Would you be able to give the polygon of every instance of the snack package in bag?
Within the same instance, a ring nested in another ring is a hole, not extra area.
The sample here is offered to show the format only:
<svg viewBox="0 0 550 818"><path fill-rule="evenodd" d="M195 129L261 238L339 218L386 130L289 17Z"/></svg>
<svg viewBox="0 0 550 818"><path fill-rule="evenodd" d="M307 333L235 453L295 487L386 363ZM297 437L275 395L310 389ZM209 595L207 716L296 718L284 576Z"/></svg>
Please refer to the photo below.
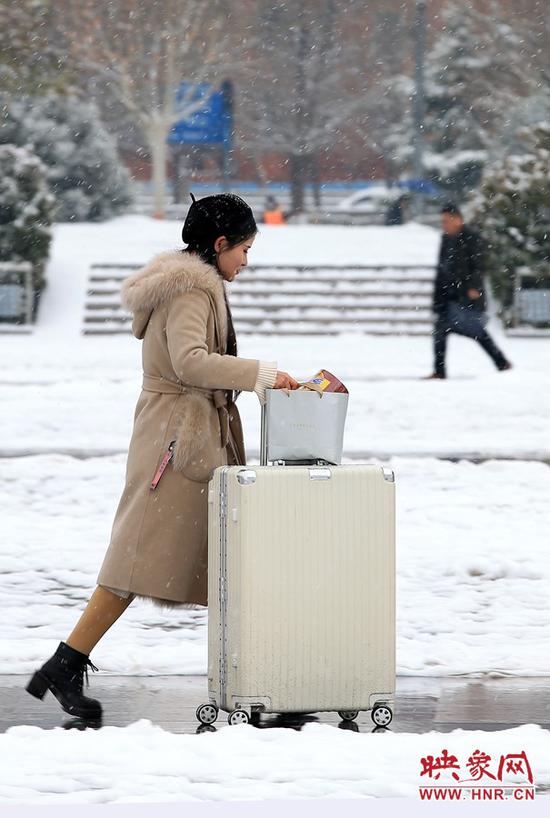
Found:
<svg viewBox="0 0 550 818"><path fill-rule="evenodd" d="M313 391L334 392L349 394L345 385L335 376L326 369L322 369L312 378L307 382L303 383L300 387L300 389L312 389Z"/></svg>

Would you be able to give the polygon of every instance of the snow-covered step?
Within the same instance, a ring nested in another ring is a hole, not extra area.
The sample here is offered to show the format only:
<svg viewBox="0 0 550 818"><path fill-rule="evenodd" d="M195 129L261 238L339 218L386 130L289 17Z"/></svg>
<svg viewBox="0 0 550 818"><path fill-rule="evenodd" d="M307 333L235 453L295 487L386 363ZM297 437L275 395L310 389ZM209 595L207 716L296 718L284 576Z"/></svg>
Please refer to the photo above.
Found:
<svg viewBox="0 0 550 818"><path fill-rule="evenodd" d="M325 322L320 322L306 326L298 323L288 322L273 324L266 320L262 325L242 323L236 324L236 328L239 335L250 335L299 336L337 336L344 333L355 333L359 335L379 335L394 336L398 335L413 336L425 336L430 334L432 330L432 325L428 323L414 324L386 321L371 322L367 325L354 323L347 325L329 325ZM105 323L87 326L84 330L84 335L116 335L129 333L129 323L125 326L116 322L105 322Z"/></svg>
<svg viewBox="0 0 550 818"><path fill-rule="evenodd" d="M301 304L282 302L276 305L266 305L260 302L252 302L248 304L236 303L232 305L232 317L254 318L272 315L278 319L283 315L289 320L293 318L299 319L308 316L328 317L337 319L348 315L354 318L362 316L369 318L376 314L383 314L391 318L392 316L417 317L421 315L429 316L430 312L429 304L413 304L355 303L346 304L342 303L327 304L323 299L315 303ZM105 302L89 304L87 310L85 318L92 320L104 320L112 315L117 317L122 316L130 317L129 313L118 303Z"/></svg>
<svg viewBox="0 0 550 818"><path fill-rule="evenodd" d="M331 268L320 267L316 269L312 268L263 267L245 268L239 274L239 282L245 282L296 281L312 283L319 281L342 282L358 282L367 281L371 282L388 281L412 281L433 282L435 273L433 269L424 267L401 268L397 267L353 267Z"/></svg>
<svg viewBox="0 0 550 818"><path fill-rule="evenodd" d="M130 314L121 308L102 311L95 314L86 314L84 318L85 332L89 325L105 324L120 325L126 325L129 330L130 328L132 318Z"/></svg>
<svg viewBox="0 0 550 818"><path fill-rule="evenodd" d="M336 334L349 331L385 333L404 332L411 334L427 334L432 332L430 310L434 271L426 265L350 265L338 267L331 265L316 267L309 265L258 265L244 269L230 290L230 300L237 330L242 333L265 332L280 332L284 334ZM130 316L120 305L120 288L122 280L141 266L134 264L95 264L92 269L88 284L83 333L130 332Z"/></svg>
<svg viewBox="0 0 550 818"><path fill-rule="evenodd" d="M245 280L250 277L254 280L271 280L276 276L278 280L294 279L315 281L322 277L337 280L345 279L362 280L373 280L384 279L407 280L411 279L433 281L435 273L433 268L428 265L346 265L342 266L328 265L290 265L259 264L248 266L241 271L238 279ZM89 281L120 280L142 266L138 264L93 264Z"/></svg>
<svg viewBox="0 0 550 818"><path fill-rule="evenodd" d="M265 283L254 281L241 281L230 289L232 298L250 294L261 296L266 296L279 293L284 285L285 290L297 295L315 292L330 294L334 293L340 296L360 294L365 295L392 294L406 294L410 293L431 294L433 290L433 283L424 281L417 282L405 281L366 281L362 280L354 281L313 281L309 283L297 280L288 281L284 283L278 280L274 280Z"/></svg>
<svg viewBox="0 0 550 818"><path fill-rule="evenodd" d="M399 297L403 296L412 297L431 297L433 290L433 284L427 283L411 284L407 282L390 283L386 282L371 283L367 282L359 282L353 285L348 282L316 282L308 286L301 282L291 282L284 284L276 280L267 284L247 283L241 282L230 288L230 295L232 303L238 300L250 297L257 298L270 298L289 293L296 297L315 295L324 296L337 296L338 298L363 296L368 297L391 296ZM118 297L120 293L120 286L112 282L99 282L89 287L87 295L89 299Z"/></svg>
<svg viewBox="0 0 550 818"><path fill-rule="evenodd" d="M354 297L350 295L340 296L336 294L330 295L320 293L298 294L292 293L290 305L296 307L312 308L316 306L352 309L357 308L367 309L378 308L396 309L409 308L422 308L429 306L431 298L424 296L404 294L390 296L386 294L366 295L359 293ZM289 293L281 293L265 297L257 297L253 295L231 297L232 308L257 306L261 304L265 308L274 310L287 308L289 304Z"/></svg>
<svg viewBox="0 0 550 818"><path fill-rule="evenodd" d="M343 325L354 324L367 325L381 320L390 322L394 320L401 323L411 324L426 323L429 319L429 313L420 314L416 311L409 311L403 310L396 313L392 311L379 310L351 312L322 309L311 311L300 311L293 308L288 308L279 314L272 312L267 314L260 311L253 313L244 313L237 310L233 310L233 317L236 324L242 323L253 324L263 324L267 321L272 324L302 323L306 324L319 322L323 324Z"/></svg>
<svg viewBox="0 0 550 818"><path fill-rule="evenodd" d="M268 311L262 309L256 305L249 305L249 309L237 306L232 309L233 318L237 321L240 319L249 321L262 319L266 316L278 321L285 320L316 320L320 319L327 320L342 321L346 320L357 321L363 320L368 321L382 317L388 320L429 320L430 314L429 309L407 309L381 308L374 306L331 307L321 306L311 308L288 306L278 308L272 308Z"/></svg>
<svg viewBox="0 0 550 818"><path fill-rule="evenodd" d="M328 289L334 287L347 288L361 286L366 288L387 287L400 287L421 286L425 288L433 287L434 281L434 275L427 275L421 276L415 273L408 276L399 271L388 273L381 272L374 274L371 270L359 271L347 270L342 273L327 272L325 275L304 273L281 273L277 270L268 275L262 271L255 273L241 271L231 286L231 290L252 288L259 289L276 289L282 285L307 288L316 287ZM89 279L89 289L95 289L120 288L123 281L130 272L120 271L116 273L93 274Z"/></svg>
<svg viewBox="0 0 550 818"><path fill-rule="evenodd" d="M360 309L354 310L320 308L308 310L288 307L279 311L273 310L267 312L260 309L243 311L237 308L232 311L233 318L237 326L241 323L254 324L262 324L267 320L274 324L291 323L297 324L321 322L337 326L341 324L367 324L381 320L408 323L424 323L430 320L430 314L428 310L384 310L376 309L364 310ZM129 316L121 310L105 312L93 317L98 320L129 321Z"/></svg>
<svg viewBox="0 0 550 818"><path fill-rule="evenodd" d="M367 322L350 320L339 321L311 320L299 322L285 321L275 321L267 318L259 321L245 321L235 322L237 332L242 335L249 334L298 335L302 334L323 335L338 335L344 333L398 335L430 335L433 326L425 321L417 322L382 319Z"/></svg>
<svg viewBox="0 0 550 818"><path fill-rule="evenodd" d="M339 308L328 308L302 309L288 306L279 310L271 310L267 312L257 308L249 310L234 308L232 314L236 324L240 322L250 324L255 323L260 324L267 320L273 323L303 323L320 321L333 324L356 323L366 324L374 321L383 320L411 323L423 323L429 320L430 315L429 310L406 310L352 308L348 310ZM130 323L131 316L121 308L105 308L85 316L85 324L92 324L100 322Z"/></svg>
<svg viewBox="0 0 550 818"><path fill-rule="evenodd" d="M246 296L232 297L230 301L233 310L239 309L258 308L276 311L286 309L290 306L305 309L322 308L345 309L420 309L429 308L431 300L429 297L402 295L391 297L387 295L366 296L359 294L353 298L348 295L344 297L328 296L321 293L302 294L298 295L282 293L268 297L257 297L253 295ZM121 305L118 297L95 295L88 298L87 309L92 310L112 309Z"/></svg>
<svg viewBox="0 0 550 818"><path fill-rule="evenodd" d="M122 314L130 317L130 315L121 305L119 300L107 300L109 301L98 302L90 301L86 307L86 317L97 317L99 318L104 317L109 314Z"/></svg>
<svg viewBox="0 0 550 818"><path fill-rule="evenodd" d="M319 335L328 336L337 336L341 334L341 330L324 328L325 329L306 328L294 325L291 325L288 329L278 327L278 328L270 330L259 330L255 327L239 326L238 331L240 335L252 335L260 333L266 335L289 336L315 336ZM85 335L95 335L99 336L114 335L127 335L130 329L115 323L113 324L107 323L87 326L83 331ZM394 334L389 332L374 332L368 334ZM425 334L413 332L408 334Z"/></svg>

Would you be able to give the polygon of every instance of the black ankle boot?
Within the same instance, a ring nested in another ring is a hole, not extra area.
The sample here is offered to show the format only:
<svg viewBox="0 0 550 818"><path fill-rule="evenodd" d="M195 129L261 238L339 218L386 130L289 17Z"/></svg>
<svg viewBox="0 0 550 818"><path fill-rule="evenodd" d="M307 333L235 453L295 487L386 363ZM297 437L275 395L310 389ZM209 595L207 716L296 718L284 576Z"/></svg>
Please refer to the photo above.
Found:
<svg viewBox="0 0 550 818"><path fill-rule="evenodd" d="M84 696L82 692L84 676L88 685L88 669L97 670L87 655L75 650L65 643L61 642L56 652L32 677L26 688L29 693L37 698L43 699L48 689L56 697L65 711L71 715L91 720L101 719L102 705L96 700Z"/></svg>

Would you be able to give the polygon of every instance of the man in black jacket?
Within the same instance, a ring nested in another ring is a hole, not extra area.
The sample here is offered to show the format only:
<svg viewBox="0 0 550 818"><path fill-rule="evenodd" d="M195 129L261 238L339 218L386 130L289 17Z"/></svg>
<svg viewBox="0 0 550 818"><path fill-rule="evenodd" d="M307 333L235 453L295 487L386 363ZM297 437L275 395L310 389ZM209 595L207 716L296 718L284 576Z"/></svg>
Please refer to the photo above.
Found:
<svg viewBox="0 0 550 818"><path fill-rule="evenodd" d="M434 347L435 361L434 372L428 379L442 379L446 378L445 363L447 335L452 332L475 339L492 359L498 370L505 371L512 366L491 338L485 328L487 322L486 303L483 280L484 247L481 237L464 223L460 210L455 204L446 204L442 211L443 235L434 289L433 310L436 315L434 331Z"/></svg>

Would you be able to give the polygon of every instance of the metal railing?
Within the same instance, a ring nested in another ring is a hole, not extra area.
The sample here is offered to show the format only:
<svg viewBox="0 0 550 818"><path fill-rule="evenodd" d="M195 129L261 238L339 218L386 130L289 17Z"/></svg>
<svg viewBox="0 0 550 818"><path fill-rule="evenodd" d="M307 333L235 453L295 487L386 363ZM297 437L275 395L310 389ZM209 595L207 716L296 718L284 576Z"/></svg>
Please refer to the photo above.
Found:
<svg viewBox="0 0 550 818"><path fill-rule="evenodd" d="M33 294L32 266L30 262L0 262L0 323L32 324L33 312Z"/></svg>
<svg viewBox="0 0 550 818"><path fill-rule="evenodd" d="M516 327L528 325L535 327L550 327L550 276L538 276L533 273L517 273L512 310L512 326Z"/></svg>

